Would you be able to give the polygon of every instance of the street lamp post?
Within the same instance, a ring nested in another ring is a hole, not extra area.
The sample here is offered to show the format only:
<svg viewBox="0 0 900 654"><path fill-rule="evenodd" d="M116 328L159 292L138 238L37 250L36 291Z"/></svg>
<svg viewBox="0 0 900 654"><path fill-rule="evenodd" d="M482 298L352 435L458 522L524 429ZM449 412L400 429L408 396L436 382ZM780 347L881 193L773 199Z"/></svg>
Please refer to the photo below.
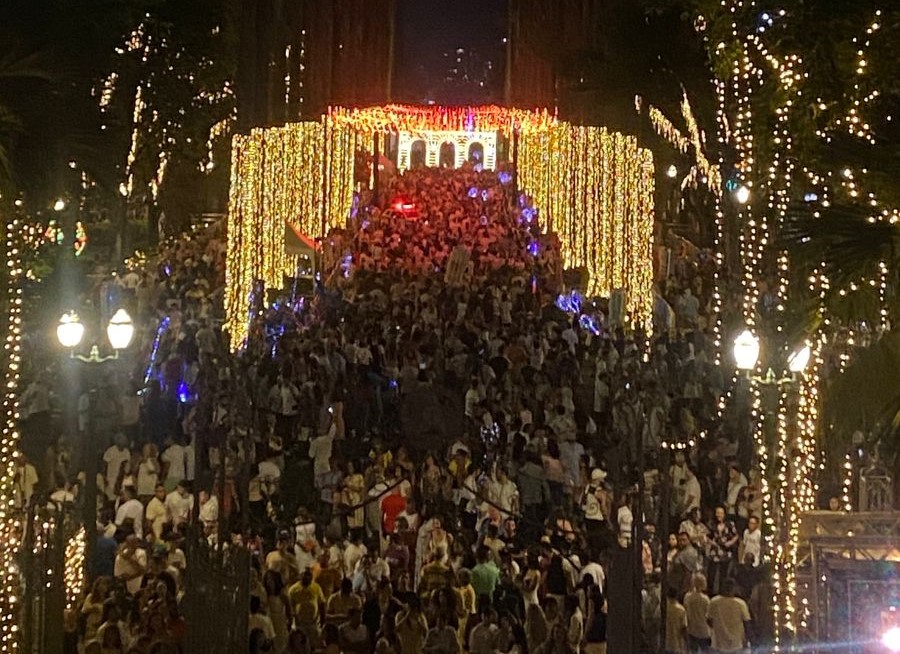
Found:
<svg viewBox="0 0 900 654"><path fill-rule="evenodd" d="M96 433L97 427L98 373L107 365L119 358L119 352L126 349L130 344L134 335L134 325L128 313L120 307L106 325L107 338L113 350L113 355L101 356L99 344L92 344L88 355L79 354L74 351L82 342L85 332L85 327L76 313L71 311L62 316L57 327L57 339L62 346L70 351L70 358L88 366L91 373L91 387L88 394L89 401L87 413L88 423L85 432L85 485L82 508L82 521L85 531L85 579L90 582L90 566L93 561L96 539L98 452L99 441Z"/></svg>
<svg viewBox="0 0 900 654"><path fill-rule="evenodd" d="M766 458L770 465L761 465L764 485L769 489L763 495L765 520L774 548L766 554L772 563L772 571L775 576L776 595L792 592L787 587L788 566L787 553L789 546L791 521L798 518L791 514L791 499L795 491L796 480L793 468L792 453L786 433L789 425L796 424L797 415L788 420L788 412L796 414L798 402L794 395L798 393L803 376L811 356L810 346L805 345L785 357L768 356L765 375L754 374L760 358L761 345L758 337L746 328L734 341L733 352L736 366L748 381L767 390L757 396L765 417L764 424L766 428L760 436L755 455ZM776 615L776 636L780 636L783 626L791 631L793 626L779 624L781 616ZM783 603L776 601L776 614L780 605L784 609ZM773 474L773 469L779 469L779 474Z"/></svg>

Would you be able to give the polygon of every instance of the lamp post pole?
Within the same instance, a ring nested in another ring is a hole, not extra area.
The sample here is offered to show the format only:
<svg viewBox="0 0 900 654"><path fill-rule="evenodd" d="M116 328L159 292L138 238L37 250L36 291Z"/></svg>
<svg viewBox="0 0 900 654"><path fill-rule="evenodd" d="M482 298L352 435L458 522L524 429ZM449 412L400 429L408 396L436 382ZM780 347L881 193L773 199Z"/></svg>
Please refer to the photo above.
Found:
<svg viewBox="0 0 900 654"><path fill-rule="evenodd" d="M106 367L119 358L119 352L129 346L134 334L134 327L130 317L124 309L118 309L107 324L106 329L109 342L113 349L113 355L101 356L98 344L92 345L88 356L74 352L84 337L85 327L75 312L69 312L62 316L57 327L57 339L62 346L70 350L70 358L88 368L82 368L90 378L87 409L87 422L82 436L86 440L83 444L85 479L81 519L85 530L85 580L90 582L96 540L97 506L98 489L97 485L100 433L107 433L117 417L115 411L100 412L101 404L108 406L112 398L105 398L101 401L99 390L104 385L101 379Z"/></svg>
<svg viewBox="0 0 900 654"><path fill-rule="evenodd" d="M792 513L790 500L794 493L795 473L792 469L790 438L781 438L781 430L787 430L789 425L796 422L797 404L794 400L803 374L809 362L811 351L809 346L803 346L785 359L780 356L770 358L770 363L777 364L782 375L776 375L774 368L769 366L765 375L756 375L751 372L757 368L760 350L760 340L746 329L734 341L734 356L738 369L744 372L748 381L760 385L759 400L764 416L757 452L761 451L767 463L763 468L763 481L769 490L764 495L764 513L768 512L769 518L764 525L768 534L764 537L774 548L765 555L771 560L776 590L775 638L780 642L782 633L788 638L781 645L791 647L795 635L789 622L785 625L780 624L783 618L778 607L785 608L784 603L777 601L779 596L793 592L787 586L789 558L787 554L789 547L791 522L797 518Z"/></svg>

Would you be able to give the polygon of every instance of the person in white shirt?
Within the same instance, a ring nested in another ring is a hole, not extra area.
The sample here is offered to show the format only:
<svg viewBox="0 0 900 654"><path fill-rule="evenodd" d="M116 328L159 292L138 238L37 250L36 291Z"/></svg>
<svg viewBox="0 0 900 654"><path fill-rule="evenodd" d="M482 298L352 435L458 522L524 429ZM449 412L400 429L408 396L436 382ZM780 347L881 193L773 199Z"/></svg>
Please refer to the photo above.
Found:
<svg viewBox="0 0 900 654"><path fill-rule="evenodd" d="M219 504L217 496L208 492L206 489L199 492L199 519L209 533L215 531L218 522Z"/></svg>
<svg viewBox="0 0 900 654"><path fill-rule="evenodd" d="M179 442L170 437L167 440L170 444L163 452L160 458L165 468L165 483L167 488L172 488L182 481L186 479L185 458L185 449Z"/></svg>
<svg viewBox="0 0 900 654"><path fill-rule="evenodd" d="M683 506L685 514L689 514L695 509L699 509L701 500L701 489L699 481L694 473L688 467L683 486Z"/></svg>
<svg viewBox="0 0 900 654"><path fill-rule="evenodd" d="M580 572L579 581L583 581L588 575L590 575L595 585L603 591L605 584L605 572L600 564L593 561L590 561L581 568Z"/></svg>
<svg viewBox="0 0 900 654"><path fill-rule="evenodd" d="M156 486L160 479L160 468L156 448L152 443L148 443L143 446L141 460L138 466L136 483L138 497L142 499L149 498L154 494Z"/></svg>
<svg viewBox="0 0 900 654"><path fill-rule="evenodd" d="M620 498L620 504L617 513L618 535L619 545L624 548L629 546L632 540L633 519L633 514L631 510L631 496L626 494Z"/></svg>
<svg viewBox="0 0 900 654"><path fill-rule="evenodd" d="M756 516L750 516L748 520L748 527L744 530L740 548L739 562L743 564L749 563L753 567L759 567L762 557L762 541L761 537L762 533L759 527L759 518Z"/></svg>
<svg viewBox="0 0 900 654"><path fill-rule="evenodd" d="M143 578L147 570L148 561L146 551L139 547L138 537L131 533L120 547L114 563L114 576L124 581L129 594L134 595L140 591Z"/></svg>
<svg viewBox="0 0 900 654"><path fill-rule="evenodd" d="M154 495L148 503L145 512L145 519L150 525L151 529L158 540L161 539L164 525L168 520L168 512L166 506L166 494L165 487L161 484L157 484Z"/></svg>
<svg viewBox="0 0 900 654"><path fill-rule="evenodd" d="M709 624L707 620L710 598L706 595L707 581L705 576L701 574L694 574L692 580L692 590L685 594L683 604L686 614L688 643L690 652L707 651L711 645Z"/></svg>
<svg viewBox="0 0 900 654"><path fill-rule="evenodd" d="M345 575L352 575L356 569L359 562L363 557L367 555L368 551L367 547L363 544L359 533L355 533L351 536L350 541L344 549L343 554L343 564Z"/></svg>
<svg viewBox="0 0 900 654"><path fill-rule="evenodd" d="M136 490L132 487L128 486L123 488L121 494L122 501L116 512L115 520L115 524L119 527L125 526L130 520L133 534L139 539L143 538L144 505L136 498Z"/></svg>
<svg viewBox="0 0 900 654"><path fill-rule="evenodd" d="M276 635L273 623L271 619L263 610L260 597L256 595L251 595L250 602L250 615L248 619L248 629L251 634L257 630L261 631L267 644L271 644L274 640Z"/></svg>
<svg viewBox="0 0 900 654"><path fill-rule="evenodd" d="M729 654L742 651L749 645L746 630L746 625L751 619L748 607L744 600L734 596L735 586L735 581L730 578L724 581L722 585L722 593L710 600L707 617L711 627L712 643L713 650L720 654Z"/></svg>
<svg viewBox="0 0 900 654"><path fill-rule="evenodd" d="M490 500L499 507L502 519L505 519L518 512L519 493L516 485L508 476L506 469L502 466L498 465L495 470L494 478L490 483L488 488Z"/></svg>
<svg viewBox="0 0 900 654"><path fill-rule="evenodd" d="M165 504L169 519L175 527L190 522L194 501L194 497L189 492L184 482L180 482L174 491L170 492L166 497Z"/></svg>
<svg viewBox="0 0 900 654"><path fill-rule="evenodd" d="M189 437L184 447L184 463L185 475L184 479L190 482L195 481L196 456L193 437Z"/></svg>
<svg viewBox="0 0 900 654"><path fill-rule="evenodd" d="M131 460L131 453L129 449L126 437L122 434L115 435L115 443L107 449L104 453L103 459L106 464L105 480L106 484L104 490L110 500L116 498L116 484L122 471L122 466Z"/></svg>
<svg viewBox="0 0 900 654"><path fill-rule="evenodd" d="M57 484L57 488L50 494L47 506L51 509L61 508L73 504L76 498L73 489L72 484L67 480L60 478Z"/></svg>
<svg viewBox="0 0 900 654"><path fill-rule="evenodd" d="M321 434L312 440L309 449L309 457L314 461L314 473L317 480L317 486L320 478L331 470L330 462L332 454L334 438L336 430L333 424L327 433Z"/></svg>

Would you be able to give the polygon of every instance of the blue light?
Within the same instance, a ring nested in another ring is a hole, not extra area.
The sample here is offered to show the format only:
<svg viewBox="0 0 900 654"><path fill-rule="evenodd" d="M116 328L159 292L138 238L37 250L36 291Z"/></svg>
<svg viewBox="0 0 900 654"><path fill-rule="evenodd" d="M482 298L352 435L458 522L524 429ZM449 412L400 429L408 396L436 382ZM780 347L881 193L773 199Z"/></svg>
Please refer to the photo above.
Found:
<svg viewBox="0 0 900 654"><path fill-rule="evenodd" d="M512 175L506 171L502 171L498 173L498 178L501 184L508 185L512 180Z"/></svg>
<svg viewBox="0 0 900 654"><path fill-rule="evenodd" d="M598 326L594 317L587 314L582 314L579 319L579 325L584 329L591 332L592 334L596 336L600 334L600 330Z"/></svg>
<svg viewBox="0 0 900 654"><path fill-rule="evenodd" d="M177 391L177 396L180 403L185 404L189 402L190 398L190 390L186 382L182 380L179 385Z"/></svg>
<svg viewBox="0 0 900 654"><path fill-rule="evenodd" d="M528 251L532 256L537 257L540 252L540 243L535 240L528 243Z"/></svg>
<svg viewBox="0 0 900 654"><path fill-rule="evenodd" d="M474 165L474 168L475 172L481 173L483 170L483 164L479 162Z"/></svg>
<svg viewBox="0 0 900 654"><path fill-rule="evenodd" d="M170 322L170 317L166 316L160 321L151 350L148 366L145 373L144 384L146 385L149 381L152 375L153 369L155 365L162 336L169 326Z"/></svg>
<svg viewBox="0 0 900 654"><path fill-rule="evenodd" d="M489 191L487 190L483 190L481 194L482 198L483 201L487 201L489 198Z"/></svg>
<svg viewBox="0 0 900 654"><path fill-rule="evenodd" d="M810 192L812 193L806 193L804 196L804 200L807 202L814 202L818 200L818 195L815 193Z"/></svg>
<svg viewBox="0 0 900 654"><path fill-rule="evenodd" d="M557 296L556 301L556 306L562 311L566 313L576 314L580 312L583 300L583 298L579 292L574 290L568 294L563 293Z"/></svg>
<svg viewBox="0 0 900 654"><path fill-rule="evenodd" d="M478 195L478 191L477 187L471 187L468 191L468 197L473 199L477 197Z"/></svg>
<svg viewBox="0 0 900 654"><path fill-rule="evenodd" d="M527 207L522 210L522 215L523 221L530 224L534 219L536 212L534 208Z"/></svg>
<svg viewBox="0 0 900 654"><path fill-rule="evenodd" d="M472 133L475 129L475 114L470 110L467 115L465 122L465 130Z"/></svg>

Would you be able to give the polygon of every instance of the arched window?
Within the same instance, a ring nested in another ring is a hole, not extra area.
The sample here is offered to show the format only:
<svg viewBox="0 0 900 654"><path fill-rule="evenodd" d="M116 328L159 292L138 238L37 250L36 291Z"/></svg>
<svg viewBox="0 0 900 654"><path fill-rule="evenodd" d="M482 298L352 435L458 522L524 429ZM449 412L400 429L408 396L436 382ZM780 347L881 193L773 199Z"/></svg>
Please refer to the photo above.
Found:
<svg viewBox="0 0 900 654"><path fill-rule="evenodd" d="M484 164L484 146L478 141L470 143L468 150L468 161L473 164L477 164L479 163Z"/></svg>
<svg viewBox="0 0 900 654"><path fill-rule="evenodd" d="M410 168L413 169L424 167L427 165L427 150L425 140L420 139L413 142L410 149Z"/></svg>
<svg viewBox="0 0 900 654"><path fill-rule="evenodd" d="M451 142L445 142L440 146L438 166L442 168L455 168L456 164L455 153L455 145Z"/></svg>

